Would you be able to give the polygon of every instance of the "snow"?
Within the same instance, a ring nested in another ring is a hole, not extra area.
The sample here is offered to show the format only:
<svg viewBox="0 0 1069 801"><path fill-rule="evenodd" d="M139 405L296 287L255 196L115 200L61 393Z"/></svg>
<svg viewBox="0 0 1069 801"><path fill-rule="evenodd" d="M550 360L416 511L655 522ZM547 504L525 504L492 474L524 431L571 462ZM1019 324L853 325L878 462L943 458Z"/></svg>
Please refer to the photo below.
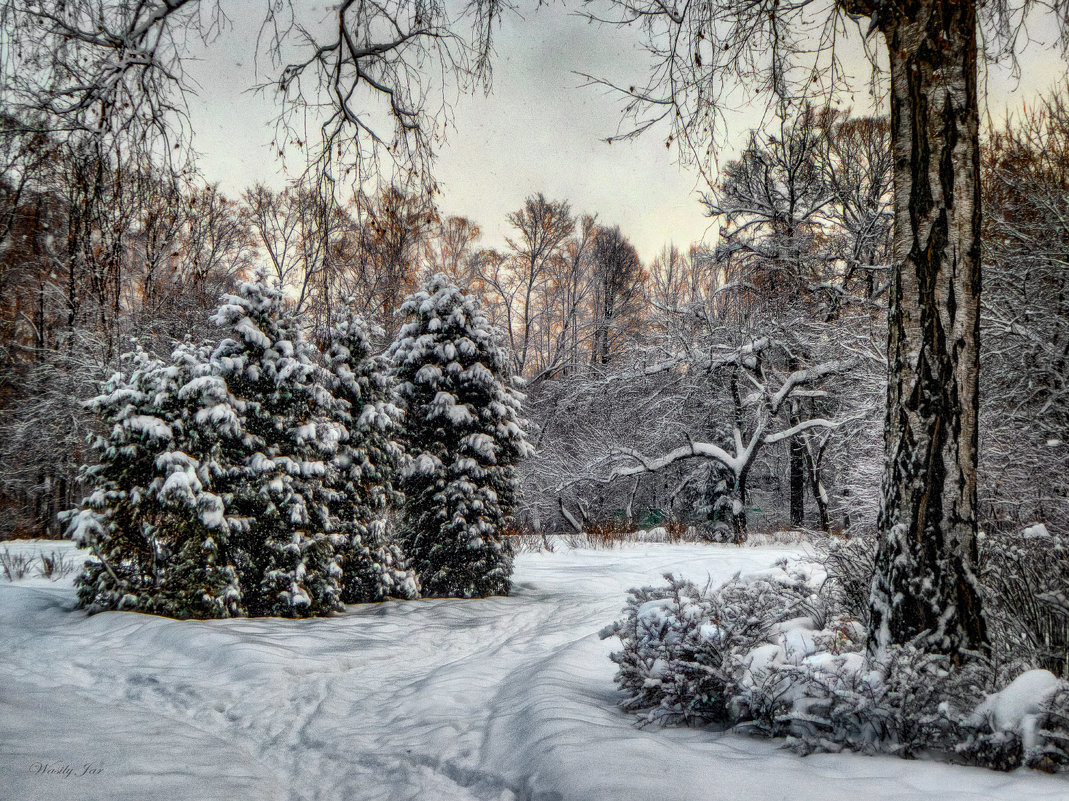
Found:
<svg viewBox="0 0 1069 801"><path fill-rule="evenodd" d="M201 483L192 469L187 469L186 471L169 473L160 492L160 497L171 502L179 502L191 506L196 503L196 496L202 489Z"/></svg>
<svg viewBox="0 0 1069 801"><path fill-rule="evenodd" d="M990 720L995 731L1017 731L1021 733L1023 746L1026 750L1035 746L1037 718L1042 709L1062 684L1060 680L1047 670L1035 669L1022 674L1000 691L989 695L974 712L974 718Z"/></svg>
<svg viewBox="0 0 1069 801"><path fill-rule="evenodd" d="M1051 537L1045 524L1041 523L1037 523L1024 529L1021 536L1026 539L1045 538Z"/></svg>
<svg viewBox="0 0 1069 801"><path fill-rule="evenodd" d="M438 391L430 405L429 419L444 417L454 426L463 426L469 424L476 419L466 404L457 404L457 398L450 392Z"/></svg>
<svg viewBox="0 0 1069 801"><path fill-rule="evenodd" d="M423 475L432 475L442 468L442 461L433 455L426 453L422 453L413 459L407 470L412 473Z"/></svg>
<svg viewBox="0 0 1069 801"><path fill-rule="evenodd" d="M271 347L271 340L247 317L243 317L233 328L244 337L247 342L265 349Z"/></svg>
<svg viewBox="0 0 1069 801"><path fill-rule="evenodd" d="M608 653L619 644L598 639L597 630L618 616L629 586L661 583L660 574L671 571L700 583L767 567L791 550L692 545L639 544L616 550L575 550L517 555L513 597L470 601L442 600L352 606L337 617L299 621L273 619L184 622L124 612L87 616L77 609L70 577L56 584L40 577L0 585L0 783L5 798L148 800L152 799L430 799L681 801L693 799L918 801L938 796L940 801L1051 800L1069 798L1069 779L1024 770L1009 774L937 763L845 754L799 757L778 743L700 729L637 729L620 709ZM70 543L7 543L13 551L73 549Z"/></svg>
<svg viewBox="0 0 1069 801"><path fill-rule="evenodd" d="M123 422L133 433L157 439L171 439L173 436L171 427L157 417L146 415L132 415Z"/></svg>

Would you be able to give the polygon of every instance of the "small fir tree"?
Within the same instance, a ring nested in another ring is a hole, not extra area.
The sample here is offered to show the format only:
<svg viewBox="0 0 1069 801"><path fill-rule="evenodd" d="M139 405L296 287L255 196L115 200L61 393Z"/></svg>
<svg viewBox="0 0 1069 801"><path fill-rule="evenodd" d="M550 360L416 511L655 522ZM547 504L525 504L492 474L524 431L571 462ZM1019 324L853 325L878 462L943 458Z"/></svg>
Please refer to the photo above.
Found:
<svg viewBox="0 0 1069 801"><path fill-rule="evenodd" d="M394 488L395 473L403 451L395 440L402 414L396 403L386 361L373 355L367 324L348 307L336 314L327 361L330 388L336 398L332 417L343 426L348 435L339 446L329 472L330 508L344 542L338 549L343 574L341 599L345 604L378 601L389 597L418 598L418 586L400 548L392 539L389 511L399 506L402 497Z"/></svg>
<svg viewBox="0 0 1069 801"><path fill-rule="evenodd" d="M93 441L100 460L85 470L84 478L95 489L71 514L70 536L92 554L76 581L80 603L91 611L127 609L181 618L225 617L241 614L240 596L234 571L220 555L219 543L226 544L227 534L222 499L208 488L210 480L199 461L184 451L185 422L177 392L189 363L177 357L170 366L139 349L123 357L126 367L107 382L103 393L86 404L100 415L106 432Z"/></svg>
<svg viewBox="0 0 1069 801"><path fill-rule="evenodd" d="M232 334L217 345L211 356L213 374L222 378L242 409L244 427L239 469L230 478L229 503L233 512L246 520L245 526L234 533L232 554L249 614L293 617L326 614L339 608L341 570L336 561L325 487L326 463L341 436L327 416L333 399L318 380L313 350L293 321L285 318L282 292L268 286L262 279L240 283L235 294L226 296L212 320Z"/></svg>
<svg viewBox="0 0 1069 801"><path fill-rule="evenodd" d="M399 311L406 320L388 354L394 366L400 398L405 408L403 439L409 458L400 484L406 499L403 515L402 544L418 574L424 596L478 597L509 593L513 550L505 535L517 499L518 485L514 465L530 452L520 422L521 395L509 386L507 360L478 301L440 274L432 276L422 288L407 298Z"/></svg>

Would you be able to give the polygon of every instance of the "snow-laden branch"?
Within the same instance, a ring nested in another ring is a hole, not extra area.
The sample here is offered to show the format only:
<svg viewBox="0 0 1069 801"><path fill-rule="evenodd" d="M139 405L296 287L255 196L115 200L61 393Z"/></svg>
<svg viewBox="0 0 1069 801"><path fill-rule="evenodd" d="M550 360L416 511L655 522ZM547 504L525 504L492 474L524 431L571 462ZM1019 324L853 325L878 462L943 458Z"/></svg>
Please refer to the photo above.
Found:
<svg viewBox="0 0 1069 801"><path fill-rule="evenodd" d="M846 372L858 364L859 358L828 361L806 369L790 372L775 391L748 370L744 372L756 390L735 402L741 408L758 408L757 415L749 432L744 432L737 421L732 427L732 451L713 443L691 441L660 456L650 457L632 449L615 449L600 461L612 465L607 475L599 480L605 483L645 473L655 473L684 460L699 458L718 462L735 476L737 482L743 480L761 447L787 440L816 428L831 429L839 427L843 421L815 418L799 421L780 431L770 432L768 428L789 398L804 393L808 395L820 394L819 390L810 391L802 389L826 377ZM732 353L732 363L742 366L758 352L768 347L769 339L763 338Z"/></svg>
<svg viewBox="0 0 1069 801"><path fill-rule="evenodd" d="M762 439L762 444L771 444L791 438L809 429L818 428L833 429L839 427L843 421L834 421L821 418L815 418L803 421L785 430L766 435Z"/></svg>
<svg viewBox="0 0 1069 801"><path fill-rule="evenodd" d="M610 455L610 459L627 458L638 463L629 466L614 468L606 479L608 481L649 472L657 472L681 460L698 457L712 459L719 462L734 472L738 472L740 459L717 445L704 442L691 442L657 458L648 458L634 449L616 449Z"/></svg>
<svg viewBox="0 0 1069 801"><path fill-rule="evenodd" d="M796 371L791 373L777 392L771 396L769 403L771 411L774 415L781 409L784 401L794 393L797 388L831 375L847 372L858 364L858 359L844 359L826 362L808 369Z"/></svg>
<svg viewBox="0 0 1069 801"><path fill-rule="evenodd" d="M672 353L651 363L641 364L632 369L607 376L607 381L618 382L628 382L642 378L648 378L684 367L690 370L709 372L734 364L749 366L757 355L769 348L773 343L769 337L762 336L736 348L718 348L707 353L696 356L691 353Z"/></svg>

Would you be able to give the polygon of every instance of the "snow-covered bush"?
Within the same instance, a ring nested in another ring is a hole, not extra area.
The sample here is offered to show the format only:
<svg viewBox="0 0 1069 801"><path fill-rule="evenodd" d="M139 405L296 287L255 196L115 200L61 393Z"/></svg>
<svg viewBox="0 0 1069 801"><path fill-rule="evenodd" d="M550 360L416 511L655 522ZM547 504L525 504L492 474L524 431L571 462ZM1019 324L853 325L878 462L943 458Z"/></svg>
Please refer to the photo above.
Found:
<svg viewBox="0 0 1069 801"><path fill-rule="evenodd" d="M1011 770L1024 764L1038 769L1052 771L1069 765L1069 685L1044 669L1034 669L1022 673L1000 691L989 695L981 702L965 722L965 737L956 750L969 761L1000 769Z"/></svg>
<svg viewBox="0 0 1069 801"><path fill-rule="evenodd" d="M949 657L927 653L912 646L892 646L875 658L866 655L865 627L847 609L851 593L814 563L792 562L752 576L737 576L719 588L702 587L668 576L668 585L632 590L622 618L602 631L602 637L619 636L624 647L611 657L620 666L616 679L624 695L620 705L637 713L641 722L713 723L767 736L787 736L799 751L851 749L913 757L927 752L1002 770L1025 764L1050 770L1069 764L1069 685L1044 669L1025 672L998 693L992 663L979 657L956 666ZM846 558L856 568L856 554Z"/></svg>
<svg viewBox="0 0 1069 801"><path fill-rule="evenodd" d="M346 307L336 315L327 361L331 388L335 401L331 417L342 424L347 435L340 444L328 472L329 506L338 532L344 539L337 549L342 572L341 600L345 603L376 601L389 597L413 598L418 595L418 585L399 546L393 542L389 511L399 506L402 496L393 488L402 451L395 439L399 434L400 409L394 403L393 388L385 358L373 356L368 329L363 319Z"/></svg>
<svg viewBox="0 0 1069 801"><path fill-rule="evenodd" d="M911 758L925 751L953 752L966 736L965 716L979 703L992 678L988 667L979 660L955 667L947 657L922 651L912 646L890 646L878 663L864 659L864 628L854 623L849 649L837 654L819 648L795 665L785 666L783 679L791 685L791 706L783 711L787 729L800 751L851 749L870 753L878 751Z"/></svg>
<svg viewBox="0 0 1069 801"><path fill-rule="evenodd" d="M530 451L521 426L520 405L522 396L510 387L507 361L485 314L473 295L464 293L445 276L437 274L405 300L399 312L406 320L388 353L398 381L398 394L405 408L403 439L409 459L400 484L406 499L403 515L403 546L419 578L424 596L477 597L509 593L513 549L505 535L512 519L518 488L514 465Z"/></svg>
<svg viewBox="0 0 1069 801"><path fill-rule="evenodd" d="M701 722L734 723L745 717L739 705L753 710L767 705L767 699L758 697L773 688L765 687L766 669L762 658L779 658L762 647L769 645L775 628L784 622L823 618L824 611L805 574L781 566L765 574L742 578L737 576L715 591L667 575L668 585L631 590L623 618L601 631L602 638L617 636L623 643L623 650L611 655L620 668L616 680L625 693L623 708L640 712L646 722Z"/></svg>
<svg viewBox="0 0 1069 801"><path fill-rule="evenodd" d="M821 594L831 606L844 614L852 616L867 627L870 608L870 596L875 566L876 543L873 536L859 534L848 539L832 538L813 541L816 561L822 565L827 578L821 589Z"/></svg>

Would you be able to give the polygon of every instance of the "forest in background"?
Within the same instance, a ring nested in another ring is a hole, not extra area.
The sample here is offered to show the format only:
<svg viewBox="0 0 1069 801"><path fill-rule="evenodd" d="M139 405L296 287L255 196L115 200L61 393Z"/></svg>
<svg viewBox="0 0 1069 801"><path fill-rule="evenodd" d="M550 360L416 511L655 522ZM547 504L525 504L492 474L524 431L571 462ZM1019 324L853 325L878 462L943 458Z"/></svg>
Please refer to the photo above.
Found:
<svg viewBox="0 0 1069 801"><path fill-rule="evenodd" d="M512 234L503 250L482 248L476 221L442 216L419 193L396 186L362 193L325 180L299 179L281 192L259 185L229 199L203 177L134 148L127 154L82 136L52 137L26 119L0 119L0 538L62 535L56 516L82 498L79 473L95 418L81 403L94 395L135 341L164 357L180 342L213 338L208 314L237 279L261 267L279 284L312 340L323 341L333 308L350 301L383 330L382 348L399 327L394 311L427 273L444 272L481 298L509 351L513 375L523 378L533 457L522 464L520 523L533 532L679 522L719 539L742 539L748 531L798 526L852 534L872 531L879 504L886 371L886 304L889 285L892 169L886 120L785 105L775 124L753 134L702 203L721 228L715 246L667 247L644 265L625 233L563 200L534 195L508 217ZM1062 529L1069 520L1069 386L1069 104L1064 91L1019 114L985 139L983 153L984 251L979 498L982 530L1009 530L1038 520Z"/></svg>

